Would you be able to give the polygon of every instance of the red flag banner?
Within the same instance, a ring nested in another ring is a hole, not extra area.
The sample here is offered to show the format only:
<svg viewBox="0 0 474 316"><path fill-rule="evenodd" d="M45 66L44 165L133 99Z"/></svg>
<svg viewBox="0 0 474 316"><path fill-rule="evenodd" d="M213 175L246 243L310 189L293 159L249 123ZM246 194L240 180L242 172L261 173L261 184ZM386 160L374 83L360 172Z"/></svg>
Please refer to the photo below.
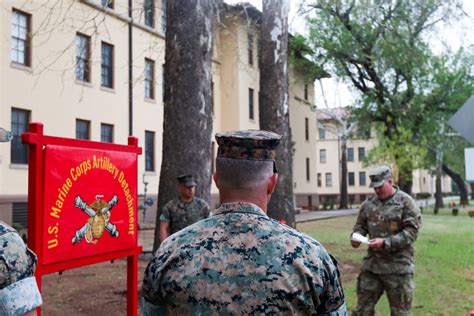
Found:
<svg viewBox="0 0 474 316"><path fill-rule="evenodd" d="M119 250L129 249L135 247L137 243L137 165L136 154L132 153L49 145L44 150L45 173L44 178L44 200L42 254L44 264L54 263L67 260L91 256Z"/></svg>

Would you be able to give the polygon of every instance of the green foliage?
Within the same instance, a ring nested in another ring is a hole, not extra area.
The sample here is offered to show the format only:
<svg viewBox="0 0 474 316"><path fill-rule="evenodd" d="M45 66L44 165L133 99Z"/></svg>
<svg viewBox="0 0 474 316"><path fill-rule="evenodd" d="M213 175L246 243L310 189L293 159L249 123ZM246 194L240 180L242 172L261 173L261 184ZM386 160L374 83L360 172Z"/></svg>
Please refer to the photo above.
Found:
<svg viewBox="0 0 474 316"><path fill-rule="evenodd" d="M304 75L305 82L310 82L319 79L326 78L330 77L329 73L324 70L322 66L318 65L316 62L311 60L313 57L313 53L310 47L307 45L306 40L302 35L297 34L289 38L291 51L289 61L292 66L299 72Z"/></svg>
<svg viewBox="0 0 474 316"><path fill-rule="evenodd" d="M336 202L334 199L327 199L323 201L322 206L322 210L333 210Z"/></svg>
<svg viewBox="0 0 474 316"><path fill-rule="evenodd" d="M428 192L421 192L417 194L416 195L416 199L427 199L432 197L432 194Z"/></svg>
<svg viewBox="0 0 474 316"><path fill-rule="evenodd" d="M25 228L22 224L14 222L13 224L12 222L12 228L13 228L18 232L19 232Z"/></svg>
<svg viewBox="0 0 474 316"><path fill-rule="evenodd" d="M428 149L424 162L426 168L435 167L437 155L442 154L442 161L458 174L464 175L464 156L459 154L465 148L470 145L462 137L454 136L454 131L446 124L449 119L468 99L474 92L474 74L472 70L474 66L474 53L472 49L466 50L462 48L454 54L447 54L440 56L433 56L430 61L432 72L427 78L426 91L429 91L424 99L428 109L424 113L424 119L419 125L415 135L418 144Z"/></svg>
<svg viewBox="0 0 474 316"><path fill-rule="evenodd" d="M412 169L427 163L425 159L429 146L422 142L435 139L429 136L437 129L432 126L439 122L437 115L452 115L451 105L459 107L472 91L472 75L470 71L472 52L461 52L453 57L438 57L433 53L427 40L429 34L437 31L438 22L451 20L461 14L461 1L425 0L403 1L344 1L318 0L308 5L311 9L308 19L310 26L309 43L315 55L330 66L330 70L355 88L359 93L358 103L352 114L359 126L370 126L376 122L382 146L371 154L372 161L395 161L401 178L411 178Z"/></svg>

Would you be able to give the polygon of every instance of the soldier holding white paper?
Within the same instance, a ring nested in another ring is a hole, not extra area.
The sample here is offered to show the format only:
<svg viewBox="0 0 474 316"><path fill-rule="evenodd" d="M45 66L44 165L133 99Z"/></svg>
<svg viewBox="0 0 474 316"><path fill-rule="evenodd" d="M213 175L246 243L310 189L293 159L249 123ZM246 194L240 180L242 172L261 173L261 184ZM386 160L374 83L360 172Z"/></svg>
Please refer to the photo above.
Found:
<svg viewBox="0 0 474 316"><path fill-rule="evenodd" d="M391 170L388 166L382 166L375 169L369 176L371 180L370 187L374 188L376 194L365 201L362 205L351 238L351 246L357 249L364 240L360 237L368 236L368 254L363 258L362 270L358 278L357 287L358 305L351 315L374 315L374 307L385 290L391 307L391 315L409 315L410 311L414 286L413 280L414 266L414 253L413 244L416 239L421 223L421 213L414 200L407 194L394 185Z"/></svg>

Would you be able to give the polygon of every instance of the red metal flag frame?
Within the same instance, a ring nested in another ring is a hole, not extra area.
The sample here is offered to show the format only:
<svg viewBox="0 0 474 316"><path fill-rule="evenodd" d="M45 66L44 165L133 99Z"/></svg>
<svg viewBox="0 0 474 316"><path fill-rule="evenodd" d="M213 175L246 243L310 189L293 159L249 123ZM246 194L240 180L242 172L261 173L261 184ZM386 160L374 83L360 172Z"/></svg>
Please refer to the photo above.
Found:
<svg viewBox="0 0 474 316"><path fill-rule="evenodd" d="M43 135L43 123L30 123L28 132L22 134L22 142L28 144L29 148L28 193L28 246L38 254L38 263L35 276L40 290L42 275L76 268L101 262L127 257L127 315L138 315L138 256L142 251L142 247L138 245L137 236L133 236L132 243L128 243L125 247L104 251L104 247L97 253L89 253L82 257L78 256L61 260L54 258L45 262L43 254L47 232L59 232L56 227L45 227L46 210L45 205L45 178L48 173L45 156L45 149L49 146L57 152L61 152L62 147L65 151L78 150L104 152L115 154L132 155L131 169L133 176L137 176L137 158L143 151L138 145L138 139L134 137L128 137L128 145L123 145L85 140L73 139ZM92 235L89 224L94 224L94 237L100 237L106 230L110 240L119 235L116 227L110 219L113 212L112 208L117 204L117 195L104 197L105 201L96 197L97 203L103 207L101 211L94 212L88 204L78 194L73 202L76 209L86 221L82 230L78 229L71 244L79 242L88 232L89 242ZM133 235L137 230L137 180L132 178L130 189L122 174L120 186L124 188L127 184L127 199L130 211L130 221L127 225L129 234ZM102 169L107 170L113 174L116 170L115 166L105 159L100 161ZM59 218L58 213L49 213L52 215ZM66 184L72 183L68 177ZM119 178L115 172L115 179ZM97 239L91 243L97 243Z"/></svg>

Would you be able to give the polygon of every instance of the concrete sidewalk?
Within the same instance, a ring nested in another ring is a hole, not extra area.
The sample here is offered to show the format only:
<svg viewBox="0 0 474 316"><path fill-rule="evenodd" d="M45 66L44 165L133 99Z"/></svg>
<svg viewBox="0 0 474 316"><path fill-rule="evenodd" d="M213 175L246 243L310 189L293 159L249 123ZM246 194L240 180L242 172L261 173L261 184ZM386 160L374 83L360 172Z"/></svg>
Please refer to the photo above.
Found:
<svg viewBox="0 0 474 316"><path fill-rule="evenodd" d="M296 214L295 219L296 223L300 223L337 217L354 215L358 213L358 209L347 209L345 210L336 210L314 211L305 211L299 214ZM138 243L143 246L143 253L151 253L153 248L154 234L154 225L146 225L145 229L141 229L138 233Z"/></svg>
<svg viewBox="0 0 474 316"><path fill-rule="evenodd" d="M296 214L295 219L296 223L300 223L317 220L327 219L337 217L353 215L358 214L359 209L345 209L341 210L335 210L313 211L309 211L303 212L299 214Z"/></svg>

